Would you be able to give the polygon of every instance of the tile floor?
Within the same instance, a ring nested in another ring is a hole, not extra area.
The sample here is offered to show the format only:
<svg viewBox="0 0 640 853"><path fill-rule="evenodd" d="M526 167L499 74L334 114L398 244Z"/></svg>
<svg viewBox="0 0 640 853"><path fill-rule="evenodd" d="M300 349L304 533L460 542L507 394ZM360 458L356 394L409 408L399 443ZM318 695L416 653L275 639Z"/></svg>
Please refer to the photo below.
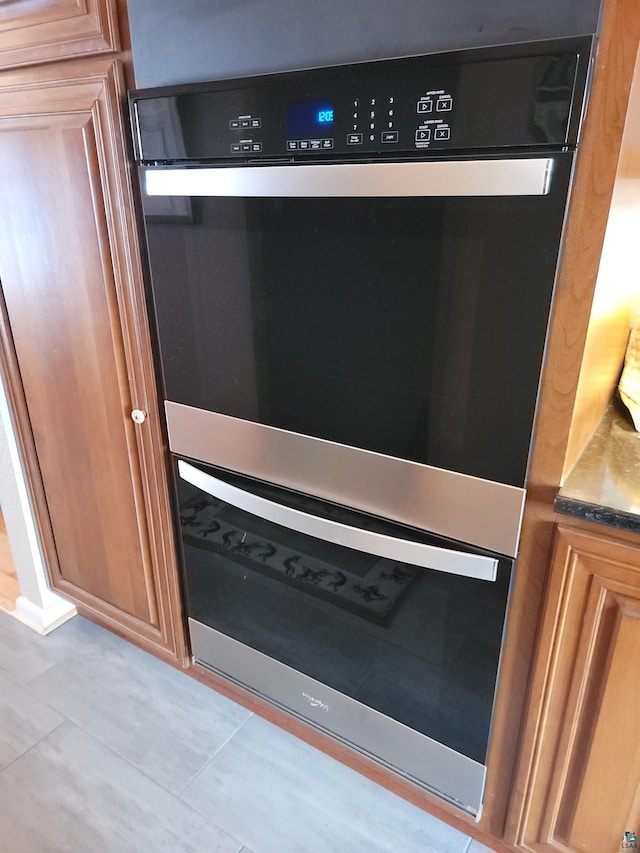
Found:
<svg viewBox="0 0 640 853"><path fill-rule="evenodd" d="M489 853L488 849L192 679L79 616L43 639L7 614L0 612L0 849L5 853L156 853L444 853Z"/></svg>

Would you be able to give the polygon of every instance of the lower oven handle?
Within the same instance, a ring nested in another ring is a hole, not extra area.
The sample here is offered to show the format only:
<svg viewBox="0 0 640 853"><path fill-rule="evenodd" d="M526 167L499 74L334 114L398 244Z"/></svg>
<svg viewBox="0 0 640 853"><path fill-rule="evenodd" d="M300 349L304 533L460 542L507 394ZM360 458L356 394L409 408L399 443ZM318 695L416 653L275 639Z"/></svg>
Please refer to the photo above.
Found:
<svg viewBox="0 0 640 853"><path fill-rule="evenodd" d="M181 478L207 493L253 515L310 536L370 554L452 574L483 580L496 581L498 558L447 549L408 540L401 539L343 524L335 521L318 517L255 495L216 478L179 459L178 468Z"/></svg>

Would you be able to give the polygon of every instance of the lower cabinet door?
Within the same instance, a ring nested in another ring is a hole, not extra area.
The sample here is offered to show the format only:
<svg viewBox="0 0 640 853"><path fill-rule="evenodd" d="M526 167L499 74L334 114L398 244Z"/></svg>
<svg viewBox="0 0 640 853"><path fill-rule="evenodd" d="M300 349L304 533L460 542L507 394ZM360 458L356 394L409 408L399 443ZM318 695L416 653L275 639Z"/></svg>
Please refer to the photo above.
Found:
<svg viewBox="0 0 640 853"><path fill-rule="evenodd" d="M24 412L17 420L32 481L48 567L55 588L117 628L174 655L180 644L177 585L174 575L172 541L162 461L162 445L132 202L127 174L121 107L123 91L118 64L108 60L88 60L1 75L0 84L0 275L4 304L3 353L14 402L22 396Z"/></svg>
<svg viewBox="0 0 640 853"><path fill-rule="evenodd" d="M640 818L640 545L563 526L558 531L552 567L552 576L541 635L541 648L536 667L536 681L543 686L536 736L519 847L539 851L584 851L588 853L612 853L639 848Z"/></svg>

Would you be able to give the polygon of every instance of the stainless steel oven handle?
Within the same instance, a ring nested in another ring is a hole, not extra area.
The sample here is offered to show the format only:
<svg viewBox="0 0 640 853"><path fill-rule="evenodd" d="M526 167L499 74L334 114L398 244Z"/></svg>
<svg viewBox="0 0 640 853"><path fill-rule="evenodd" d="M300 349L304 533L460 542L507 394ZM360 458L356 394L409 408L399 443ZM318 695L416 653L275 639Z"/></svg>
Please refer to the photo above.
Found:
<svg viewBox="0 0 640 853"><path fill-rule="evenodd" d="M181 167L146 167L143 184L149 196L273 197L434 197L539 196L549 194L554 161L551 157L514 159L330 164L274 166L210 167L185 168Z"/></svg>
<svg viewBox="0 0 640 853"><path fill-rule="evenodd" d="M238 488L216 478L179 459L178 466L180 476L201 490L240 509L264 519L304 534L350 548L383 557L466 577L492 581L496 579L498 560L491 557L453 550L397 538L365 530L322 518L285 506Z"/></svg>

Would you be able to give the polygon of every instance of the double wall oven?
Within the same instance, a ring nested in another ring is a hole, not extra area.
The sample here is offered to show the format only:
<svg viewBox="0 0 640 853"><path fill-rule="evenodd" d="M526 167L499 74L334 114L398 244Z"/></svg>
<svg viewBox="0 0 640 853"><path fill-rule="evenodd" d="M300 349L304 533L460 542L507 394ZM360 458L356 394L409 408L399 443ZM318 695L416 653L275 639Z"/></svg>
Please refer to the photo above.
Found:
<svg viewBox="0 0 640 853"><path fill-rule="evenodd" d="M151 288L170 448L175 460L175 495L192 650L196 661L305 720L474 815L481 809L493 705L512 573L517 551L537 393L592 46L583 38L410 58L134 92L131 111L143 202Z"/></svg>

